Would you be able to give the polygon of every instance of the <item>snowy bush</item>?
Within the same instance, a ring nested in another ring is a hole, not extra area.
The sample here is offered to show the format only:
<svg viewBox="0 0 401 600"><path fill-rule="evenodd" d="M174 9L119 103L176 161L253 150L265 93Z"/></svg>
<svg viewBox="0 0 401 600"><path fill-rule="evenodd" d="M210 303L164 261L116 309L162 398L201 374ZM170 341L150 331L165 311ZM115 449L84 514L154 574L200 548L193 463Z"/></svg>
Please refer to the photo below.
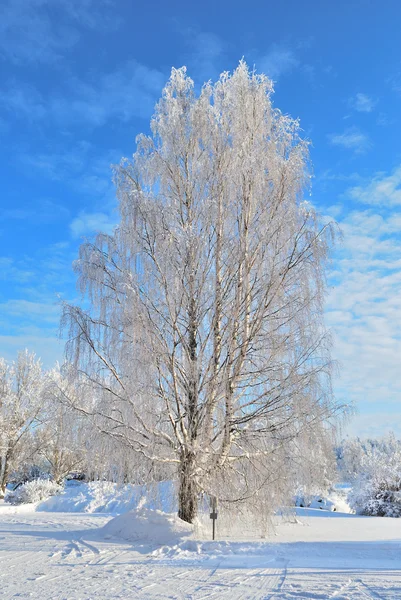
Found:
<svg viewBox="0 0 401 600"><path fill-rule="evenodd" d="M15 487L19 486L33 480L42 479L50 479L50 474L39 466L32 464L22 464L18 469L12 472L9 478L9 482Z"/></svg>
<svg viewBox="0 0 401 600"><path fill-rule="evenodd" d="M43 479L37 479L26 483L17 488L16 490L7 494L5 501L15 505L20 504L35 503L45 499L51 496L59 494L63 491L63 487L49 480Z"/></svg>
<svg viewBox="0 0 401 600"><path fill-rule="evenodd" d="M353 491L349 498L349 502L352 508L359 514L369 516L401 517L401 479L398 475L393 481L382 481L368 480Z"/></svg>
<svg viewBox="0 0 401 600"><path fill-rule="evenodd" d="M152 509L160 509L165 512L173 512L177 510L174 494L174 482L162 482L146 486L128 484L122 486L112 482L103 481L84 483L73 481L67 481L62 495L52 497L39 504L36 510L47 512L83 512L92 513L96 512L123 513L130 510L134 510L139 506Z"/></svg>
<svg viewBox="0 0 401 600"><path fill-rule="evenodd" d="M358 459L359 463L358 470L354 477L353 487L348 498L350 506L359 514L371 516L401 517L401 442L392 435L365 445L362 453Z"/></svg>

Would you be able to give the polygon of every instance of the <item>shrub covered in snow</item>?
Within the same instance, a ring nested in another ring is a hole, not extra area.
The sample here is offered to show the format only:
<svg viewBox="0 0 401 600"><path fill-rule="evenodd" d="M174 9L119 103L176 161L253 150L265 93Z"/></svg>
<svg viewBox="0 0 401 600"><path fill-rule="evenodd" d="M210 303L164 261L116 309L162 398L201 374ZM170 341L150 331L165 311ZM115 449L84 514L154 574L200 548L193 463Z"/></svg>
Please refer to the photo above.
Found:
<svg viewBox="0 0 401 600"><path fill-rule="evenodd" d="M384 480L380 481L372 480L367 480L361 485L354 489L349 499L351 507L359 514L371 516L401 517L401 478L396 478L393 480Z"/></svg>
<svg viewBox="0 0 401 600"><path fill-rule="evenodd" d="M52 497L39 504L36 510L47 512L89 512L123 513L137 508L140 504L153 509L157 508L167 512L174 512L177 508L174 499L174 482L162 482L147 486L131 485L133 484L121 485L106 481L99 481L87 483L83 483L74 480L66 482L64 491L61 495Z"/></svg>
<svg viewBox="0 0 401 600"><path fill-rule="evenodd" d="M9 482L14 488L23 484L29 481L40 479L50 479L50 473L46 471L39 466L34 464L29 464L23 463L19 468L19 469L12 472L9 478Z"/></svg>
<svg viewBox="0 0 401 600"><path fill-rule="evenodd" d="M63 487L49 480L43 479L37 479L26 483L17 488L16 490L7 494L5 501L15 505L20 504L35 503L54 495L61 494Z"/></svg>
<svg viewBox="0 0 401 600"><path fill-rule="evenodd" d="M358 469L354 477L353 486L348 498L350 506L359 514L373 516L401 517L401 442L392 435L364 446L363 451L358 459L359 464Z"/></svg>

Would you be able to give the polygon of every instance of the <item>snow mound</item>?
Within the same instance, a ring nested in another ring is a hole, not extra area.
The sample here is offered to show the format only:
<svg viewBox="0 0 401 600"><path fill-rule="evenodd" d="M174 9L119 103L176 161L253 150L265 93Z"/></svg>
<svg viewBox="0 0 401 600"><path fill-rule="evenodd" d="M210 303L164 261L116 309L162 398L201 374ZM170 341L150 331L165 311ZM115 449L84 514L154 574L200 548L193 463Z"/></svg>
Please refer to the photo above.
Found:
<svg viewBox="0 0 401 600"><path fill-rule="evenodd" d="M139 505L154 509L159 508L167 513L175 509L172 501L175 497L173 486L173 482L168 481L146 486L128 484L122 485L106 481L100 481L85 483L72 481L66 483L65 490L61 495L52 497L38 505L36 510L40 512L76 512L99 513L111 513L118 514L137 509Z"/></svg>
<svg viewBox="0 0 401 600"><path fill-rule="evenodd" d="M158 510L154 510L146 508L142 508L121 515L114 518L105 525L102 531L104 538L120 538L126 541L147 544L167 545L170 546L176 545L184 538L191 536L193 532L193 525L182 520L174 514L164 513Z"/></svg>
<svg viewBox="0 0 401 600"><path fill-rule="evenodd" d="M324 495L314 495L310 496L298 495L295 500L295 506L303 508L318 509L329 512L349 513L353 512L347 501L347 489L337 488L339 489L332 489Z"/></svg>

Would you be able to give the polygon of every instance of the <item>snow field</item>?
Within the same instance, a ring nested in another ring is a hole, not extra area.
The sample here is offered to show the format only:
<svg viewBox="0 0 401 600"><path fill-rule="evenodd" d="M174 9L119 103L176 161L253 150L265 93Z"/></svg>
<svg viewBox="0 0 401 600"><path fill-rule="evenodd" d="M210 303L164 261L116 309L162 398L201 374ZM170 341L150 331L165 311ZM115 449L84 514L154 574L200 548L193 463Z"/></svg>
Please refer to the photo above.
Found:
<svg viewBox="0 0 401 600"><path fill-rule="evenodd" d="M361 517L312 509L297 509L297 519L291 522L278 517L274 534L265 540L236 540L234 530L229 540L208 541L196 539L193 533L173 516L141 507L136 513L115 518L103 513L22 512L20 507L10 507L0 504L0 598L6 600L23 597L40 600L149 599L281 600L308 599L365 600L369 598L388 600L401 599L401 520L385 518ZM138 522L142 520L142 534L138 535ZM156 535L161 531L163 540Z"/></svg>

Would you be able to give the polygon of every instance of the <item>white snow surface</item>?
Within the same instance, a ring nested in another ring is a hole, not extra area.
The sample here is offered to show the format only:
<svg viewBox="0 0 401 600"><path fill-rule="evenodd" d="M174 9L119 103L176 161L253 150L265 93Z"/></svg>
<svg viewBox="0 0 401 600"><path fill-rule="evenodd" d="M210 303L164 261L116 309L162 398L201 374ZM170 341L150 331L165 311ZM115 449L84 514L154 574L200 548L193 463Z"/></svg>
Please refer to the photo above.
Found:
<svg viewBox="0 0 401 600"><path fill-rule="evenodd" d="M42 512L86 512L90 513L99 512L118 514L136 509L139 505L150 508L158 508L166 512L170 512L176 508L172 500L175 496L173 489L174 483L169 481L156 483L152 486L126 485L121 485L107 481L98 481L87 483L72 481L66 483L66 487L62 494L50 498L36 505L36 510Z"/></svg>
<svg viewBox="0 0 401 600"><path fill-rule="evenodd" d="M330 491L324 495L315 495L308 499L300 497L296 498L296 507L301 505L305 507L319 509L321 510L345 513L349 513L353 512L347 501L347 497L350 490L349 486L342 485L330 490Z"/></svg>
<svg viewBox="0 0 401 600"><path fill-rule="evenodd" d="M152 543L156 545L174 545L179 543L181 539L189 537L194 532L194 527L178 518L175 514L170 514L164 513L158 510L153 510L145 508L140 508L137 510L128 512L116 517L107 523L103 529L103 534L106 539L114 537L132 542L147 543Z"/></svg>
<svg viewBox="0 0 401 600"><path fill-rule="evenodd" d="M116 518L105 513L89 513L35 512L33 507L10 507L0 502L0 599L5 600L19 597L46 600L136 599L289 600L317 599L360 600L372 599L393 600L401 599L401 519L366 517L312 509L297 509L297 517L293 522L277 517L275 532L265 540L253 538L245 539L247 531L231 532L229 539L213 541L197 538L197 529L192 533L174 517L144 507ZM181 524L185 530L183 537L180 532Z"/></svg>

